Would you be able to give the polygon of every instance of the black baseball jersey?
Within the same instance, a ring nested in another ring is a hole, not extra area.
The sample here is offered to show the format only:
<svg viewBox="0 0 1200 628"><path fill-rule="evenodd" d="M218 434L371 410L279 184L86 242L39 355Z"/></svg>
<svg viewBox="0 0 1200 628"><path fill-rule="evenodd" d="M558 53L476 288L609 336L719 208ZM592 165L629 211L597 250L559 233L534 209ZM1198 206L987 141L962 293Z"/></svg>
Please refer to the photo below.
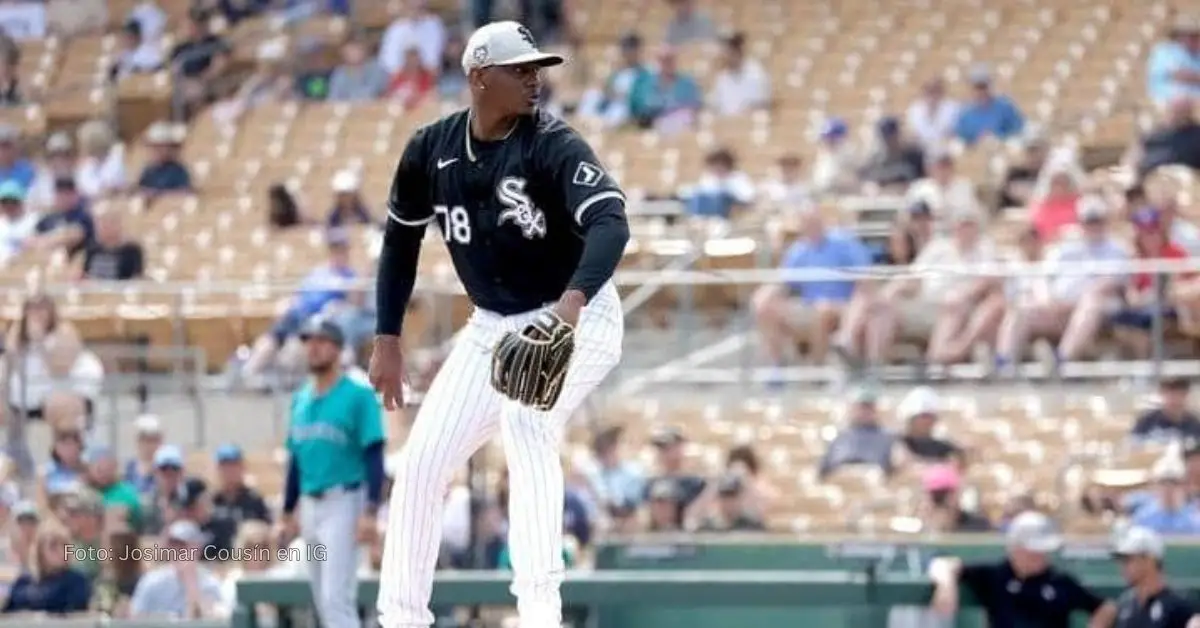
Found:
<svg viewBox="0 0 1200 628"><path fill-rule="evenodd" d="M587 225L617 215L624 224L624 194L603 168L587 142L563 121L541 110L520 118L510 135L503 140L484 142L470 136L469 111L457 112L418 130L410 140L398 165L389 200L388 219L407 226L421 226L435 221L442 234L456 270L472 302L479 308L507 315L535 310L560 298L580 263Z"/></svg>
<svg viewBox="0 0 1200 628"><path fill-rule="evenodd" d="M973 594L987 615L989 628L1071 628L1071 614L1078 612L1092 614L1103 604L1103 600L1086 588L1072 575L1052 567L1041 573L1024 579L1019 579L1008 561L981 563L964 565L958 581Z"/></svg>
<svg viewBox="0 0 1200 628"><path fill-rule="evenodd" d="M1190 619L1200 613L1200 609L1193 600L1189 599L1170 589L1166 588L1142 602L1133 589L1125 591L1117 601L1117 616L1113 628L1185 628Z"/></svg>

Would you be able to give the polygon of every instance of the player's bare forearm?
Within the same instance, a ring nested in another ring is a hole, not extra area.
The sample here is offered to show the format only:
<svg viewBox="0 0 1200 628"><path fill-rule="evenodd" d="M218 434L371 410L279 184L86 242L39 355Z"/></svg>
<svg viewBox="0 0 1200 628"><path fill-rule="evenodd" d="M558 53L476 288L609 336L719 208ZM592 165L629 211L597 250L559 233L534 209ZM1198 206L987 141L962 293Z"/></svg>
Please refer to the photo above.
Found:
<svg viewBox="0 0 1200 628"><path fill-rule="evenodd" d="M587 303L588 298L581 290L575 289L567 289L560 298L555 307L555 311L563 320L572 325L576 325L582 308Z"/></svg>

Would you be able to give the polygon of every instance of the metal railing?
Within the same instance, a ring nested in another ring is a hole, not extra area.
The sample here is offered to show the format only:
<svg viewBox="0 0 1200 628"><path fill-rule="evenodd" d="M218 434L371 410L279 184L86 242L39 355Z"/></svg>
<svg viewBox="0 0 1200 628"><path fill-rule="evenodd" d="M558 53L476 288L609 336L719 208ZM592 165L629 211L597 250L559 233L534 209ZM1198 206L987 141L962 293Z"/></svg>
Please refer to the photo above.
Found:
<svg viewBox="0 0 1200 628"><path fill-rule="evenodd" d="M202 393L206 356L204 347L158 346L141 343L93 344L86 349L97 359L103 370L83 381L71 375L55 376L48 373L31 375L29 354L21 350L4 354L0 392L8 409L6 427L6 451L14 463L18 477L25 481L33 478L35 456L30 447L28 426L32 419L29 413L40 410L42 420L48 420L43 403L47 397L32 399L31 390L36 387L48 395L60 392L75 393L90 405L90 413L85 409L84 428L110 446L119 457L125 454L120 436L121 424L135 418L130 414L146 410L149 384L153 378L156 394L174 394L188 400L191 407L191 446L203 447L209 439L206 407ZM165 362L171 364L166 376L153 376L146 366L151 363ZM123 402L133 398L139 407L131 412ZM114 366L125 367L113 371Z"/></svg>

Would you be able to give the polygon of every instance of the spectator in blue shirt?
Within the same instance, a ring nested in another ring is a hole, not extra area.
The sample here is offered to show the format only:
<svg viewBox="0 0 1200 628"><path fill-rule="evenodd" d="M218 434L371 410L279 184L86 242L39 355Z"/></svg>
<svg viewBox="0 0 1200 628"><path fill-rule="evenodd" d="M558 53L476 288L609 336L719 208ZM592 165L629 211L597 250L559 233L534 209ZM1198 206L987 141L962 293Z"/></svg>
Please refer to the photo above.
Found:
<svg viewBox="0 0 1200 628"><path fill-rule="evenodd" d="M55 434L50 453L50 458L43 472L43 490L52 485L81 481L86 469L82 456L83 452L83 436L78 430L64 430Z"/></svg>
<svg viewBox="0 0 1200 628"><path fill-rule="evenodd" d="M621 444L623 429L617 426L602 431L593 438L591 447L595 465L585 471L592 491L595 494L601 508L606 510L626 508L635 508L641 505L646 492L646 477L642 469L635 463L622 457Z"/></svg>
<svg viewBox="0 0 1200 628"><path fill-rule="evenodd" d="M735 156L729 149L721 148L708 154L705 158L705 169L697 182L681 194L686 200L686 209L689 214L700 217L728 219L738 210L746 208L753 202L756 193L754 184L748 175L737 169L737 161Z"/></svg>
<svg viewBox="0 0 1200 628"><path fill-rule="evenodd" d="M165 193L191 192L193 188L189 171L179 158L179 149L182 139L180 132L170 124L165 122L158 122L151 126L147 133L147 141L152 153L152 159L144 168L138 180L138 188L149 203Z"/></svg>
<svg viewBox="0 0 1200 628"><path fill-rule="evenodd" d="M147 414L138 417L135 422L136 440L136 457L128 461L125 468L124 479L135 487L140 494L148 495L153 493L155 484L155 469L154 458L156 453L163 443L163 437L161 423L158 416Z"/></svg>
<svg viewBox="0 0 1200 628"><path fill-rule="evenodd" d="M297 293L291 300L283 314L269 331L256 341L250 356L242 366L241 376L251 382L258 377L288 339L296 337L307 322L317 316L336 316L349 300L351 284L357 276L350 259L350 242L348 234L340 229L332 229L327 232L328 261L312 270L302 281Z"/></svg>
<svg viewBox="0 0 1200 628"><path fill-rule="evenodd" d="M53 185L54 191L51 211L40 218L35 227L37 234L29 243L31 248L43 250L65 249L71 257L95 243L95 227L93 218L84 199L79 193L73 178L58 178Z"/></svg>
<svg viewBox="0 0 1200 628"><path fill-rule="evenodd" d="M1151 473L1154 484L1154 495L1139 504L1132 517L1133 524L1151 529L1163 535L1200 535L1200 508L1197 504L1188 502L1185 481L1186 472L1183 462L1175 456L1169 454L1155 463Z"/></svg>
<svg viewBox="0 0 1200 628"><path fill-rule="evenodd" d="M1014 102L1010 99L993 91L990 71L985 66L977 66L971 70L969 77L973 92L973 98L964 105L955 126L955 133L961 140L970 145L989 135L1002 140L1017 136L1023 131L1025 122L1022 114Z"/></svg>
<svg viewBox="0 0 1200 628"><path fill-rule="evenodd" d="M1179 96L1200 96L1200 22L1190 15L1180 15L1176 20L1167 39L1155 45L1149 56L1147 68L1147 89L1149 97L1155 104L1162 106Z"/></svg>
<svg viewBox="0 0 1200 628"><path fill-rule="evenodd" d="M855 282L851 279L791 281L781 286L764 286L754 296L752 305L762 345L772 365L782 366L787 350L801 340L808 346L811 361L816 364L823 364L844 308L855 292ZM836 229L827 229L818 211L814 209L802 214L800 236L784 253L782 268L789 270L810 269L819 271L866 267L872 263L872 253L854 234Z"/></svg>
<svg viewBox="0 0 1200 628"><path fill-rule="evenodd" d="M35 553L31 560L31 569L20 575L12 585L3 613L44 613L59 615L86 611L91 597L91 585L86 575L69 567L68 557L71 553L70 542L65 533L57 527L45 527L38 535L35 546Z"/></svg>
<svg viewBox="0 0 1200 628"><path fill-rule="evenodd" d="M0 123L0 182L12 180L20 184L24 190L28 191L36 176L36 169L31 161L21 156L19 145L20 132L11 125Z"/></svg>

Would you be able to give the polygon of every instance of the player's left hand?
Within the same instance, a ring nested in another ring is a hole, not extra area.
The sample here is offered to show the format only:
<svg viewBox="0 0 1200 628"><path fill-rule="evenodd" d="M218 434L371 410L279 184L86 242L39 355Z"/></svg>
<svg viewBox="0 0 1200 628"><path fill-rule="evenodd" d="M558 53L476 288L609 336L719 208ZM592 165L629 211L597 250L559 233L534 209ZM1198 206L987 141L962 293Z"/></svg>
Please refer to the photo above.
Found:
<svg viewBox="0 0 1200 628"><path fill-rule="evenodd" d="M569 290L562 295L559 300L552 308L555 313L565 322L569 324L573 327L577 327L582 307L586 304L586 297L582 292L575 290Z"/></svg>

